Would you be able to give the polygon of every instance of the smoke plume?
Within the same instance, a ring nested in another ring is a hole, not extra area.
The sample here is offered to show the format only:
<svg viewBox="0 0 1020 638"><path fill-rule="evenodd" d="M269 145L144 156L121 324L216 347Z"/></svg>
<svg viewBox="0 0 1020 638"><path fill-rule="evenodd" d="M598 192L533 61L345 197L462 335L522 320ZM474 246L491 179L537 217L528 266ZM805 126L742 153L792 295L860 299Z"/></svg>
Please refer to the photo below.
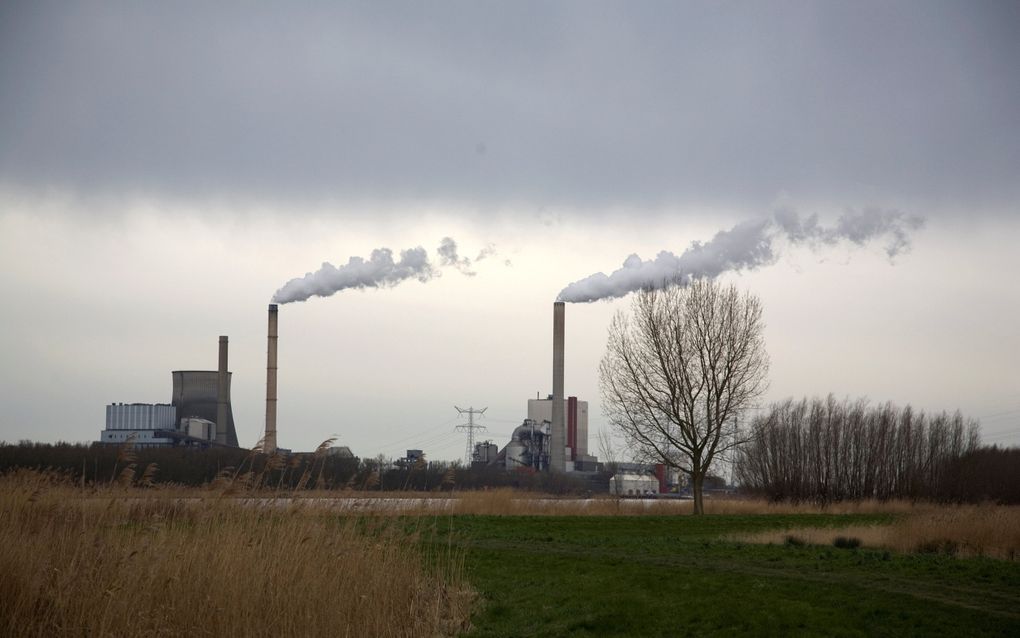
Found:
<svg viewBox="0 0 1020 638"><path fill-rule="evenodd" d="M328 297L339 291L353 288L362 289L394 286L405 280L413 278L425 282L435 276L437 271L430 263L425 248L418 247L401 251L399 261L394 260L393 251L387 248L374 249L367 260L356 256L350 258L347 264L337 267L325 261L318 271L308 273L302 277L291 279L276 292L273 298L274 303L284 304L297 301L304 301L313 296Z"/></svg>
<svg viewBox="0 0 1020 638"><path fill-rule="evenodd" d="M475 272L470 269L471 261L466 257L459 257L456 241L449 237L444 237L441 241L437 251L439 255L441 266L453 266L466 276L476 276Z"/></svg>
<svg viewBox="0 0 1020 638"><path fill-rule="evenodd" d="M588 302L619 297L643 288L663 286L682 278L712 278L728 271L752 270L775 262L780 248L777 240L784 239L791 244L803 244L815 248L834 245L844 240L860 246L882 239L886 240L885 250L890 259L907 250L910 244L909 232L923 227L924 218L896 211L871 208L860 211L846 211L831 228L820 225L816 214L803 218L796 212L786 209L778 211L771 217L760 220L743 222L728 230L719 231L709 242L694 241L680 256L668 251L661 251L653 260L643 260L633 253L625 260L622 267L608 275L600 272L570 284L559 293L558 300L568 302Z"/></svg>

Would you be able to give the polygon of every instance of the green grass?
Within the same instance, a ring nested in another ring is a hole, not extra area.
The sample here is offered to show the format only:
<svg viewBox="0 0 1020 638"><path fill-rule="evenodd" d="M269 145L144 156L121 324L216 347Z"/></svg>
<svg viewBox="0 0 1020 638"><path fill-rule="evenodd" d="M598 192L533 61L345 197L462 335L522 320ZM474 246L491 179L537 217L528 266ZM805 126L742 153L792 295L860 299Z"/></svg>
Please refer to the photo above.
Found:
<svg viewBox="0 0 1020 638"><path fill-rule="evenodd" d="M878 550L804 546L762 546L726 541L724 535L786 527L864 524L891 520L888 516L762 515L689 517L503 517L459 516L436 519L440 541L461 544L465 549L468 579L480 595L469 636L654 636L811 635L841 636L1020 635L1020 564L986 559L959 559L938 555L900 555Z"/></svg>

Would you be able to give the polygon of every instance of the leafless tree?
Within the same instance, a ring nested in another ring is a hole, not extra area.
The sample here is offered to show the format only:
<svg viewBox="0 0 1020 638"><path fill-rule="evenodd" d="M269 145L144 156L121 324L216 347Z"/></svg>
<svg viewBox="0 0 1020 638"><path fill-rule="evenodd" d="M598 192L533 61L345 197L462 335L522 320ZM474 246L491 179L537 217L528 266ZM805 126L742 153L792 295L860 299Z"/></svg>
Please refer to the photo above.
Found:
<svg viewBox="0 0 1020 638"><path fill-rule="evenodd" d="M976 421L964 418L959 412L926 414L907 406L900 408L888 403L872 406L864 399L838 401L830 394L826 399L789 400L773 404L770 409L752 420L749 442L741 448L737 470L742 488L779 500L827 502L871 498L881 499L900 498L942 498L951 493L952 473L962 459L974 453L979 444L979 427Z"/></svg>
<svg viewBox="0 0 1020 638"><path fill-rule="evenodd" d="M694 514L704 514L702 485L714 460L743 441L736 429L737 420L766 389L769 360L764 347L762 305L757 297L711 280L703 279L643 291L634 296L630 313L619 312L610 326L607 351L600 365L600 382L604 408L611 422L638 458L663 463L688 475L694 496Z"/></svg>
<svg viewBox="0 0 1020 638"><path fill-rule="evenodd" d="M599 455L602 460L604 465L609 472L614 473L616 472L619 461L613 441L611 433L608 429L600 428L596 436L599 450Z"/></svg>

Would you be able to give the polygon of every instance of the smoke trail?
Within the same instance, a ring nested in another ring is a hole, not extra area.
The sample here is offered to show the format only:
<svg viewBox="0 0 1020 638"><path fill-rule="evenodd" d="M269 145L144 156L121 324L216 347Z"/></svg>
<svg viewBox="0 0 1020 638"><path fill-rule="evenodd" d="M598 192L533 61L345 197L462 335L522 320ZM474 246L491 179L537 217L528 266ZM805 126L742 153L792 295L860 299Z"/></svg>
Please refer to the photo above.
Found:
<svg viewBox="0 0 1020 638"><path fill-rule="evenodd" d="M352 288L364 289L394 286L407 279L414 278L425 283L438 273L429 261L426 249L419 247L401 251L399 261L394 261L392 249L384 248L375 249L368 260L356 256L350 258L347 264L337 267L325 261L319 270L290 280L277 291L272 299L274 303L284 304L299 301L304 301L313 296L328 297L339 291Z"/></svg>
<svg viewBox="0 0 1020 638"><path fill-rule="evenodd" d="M437 250L439 267L433 266L425 249L420 246L401 251L399 260L394 260L393 250L386 248L374 249L367 260L361 257L351 257L345 265L335 266L325 261L319 270L288 281L273 296L273 303L283 304L306 300L314 296L327 297L346 289L358 289L391 287L411 278L424 282L440 275L442 267L454 267L467 276L475 276L475 272L470 269L471 259L459 256L456 242L451 237L443 237Z"/></svg>
<svg viewBox="0 0 1020 638"><path fill-rule="evenodd" d="M715 277L727 271L752 270L775 262L778 256L777 239L784 238L792 244L805 244L815 248L824 245L832 245L845 240L860 246L882 238L887 238L886 253L891 259L909 248L909 232L923 227L924 218L897 211L871 208L860 212L847 211L837 221L835 226L826 228L819 224L817 214L802 219L796 211L782 210L763 220L743 222L728 230L719 231L708 243L694 242L679 256L664 250L651 260L643 260L633 253L625 260L622 267L609 275L600 272L570 284L559 293L558 300L568 302L588 302L619 297L646 287L660 287L681 277L692 278Z"/></svg>
<svg viewBox="0 0 1020 638"><path fill-rule="evenodd" d="M471 261L466 257L460 257L458 253L456 241L449 237L443 237L437 250L440 258L440 264L443 266L451 266L456 268L462 273L467 276L474 276L478 274L470 269Z"/></svg>

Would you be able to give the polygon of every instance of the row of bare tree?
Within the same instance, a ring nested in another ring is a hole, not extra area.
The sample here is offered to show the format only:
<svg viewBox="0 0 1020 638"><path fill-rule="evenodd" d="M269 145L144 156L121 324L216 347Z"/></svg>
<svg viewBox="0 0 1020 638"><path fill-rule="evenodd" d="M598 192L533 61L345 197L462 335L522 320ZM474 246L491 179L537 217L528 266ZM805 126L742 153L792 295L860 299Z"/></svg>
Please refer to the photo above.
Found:
<svg viewBox="0 0 1020 638"><path fill-rule="evenodd" d="M929 499L947 493L952 474L950 467L961 458L977 449L979 442L978 423L955 413L923 414L908 406L900 408L890 404L872 405L865 399L838 401L831 395L824 399L779 402L753 420L749 440L740 449L735 472L744 489L778 500L830 502L852 499Z"/></svg>

